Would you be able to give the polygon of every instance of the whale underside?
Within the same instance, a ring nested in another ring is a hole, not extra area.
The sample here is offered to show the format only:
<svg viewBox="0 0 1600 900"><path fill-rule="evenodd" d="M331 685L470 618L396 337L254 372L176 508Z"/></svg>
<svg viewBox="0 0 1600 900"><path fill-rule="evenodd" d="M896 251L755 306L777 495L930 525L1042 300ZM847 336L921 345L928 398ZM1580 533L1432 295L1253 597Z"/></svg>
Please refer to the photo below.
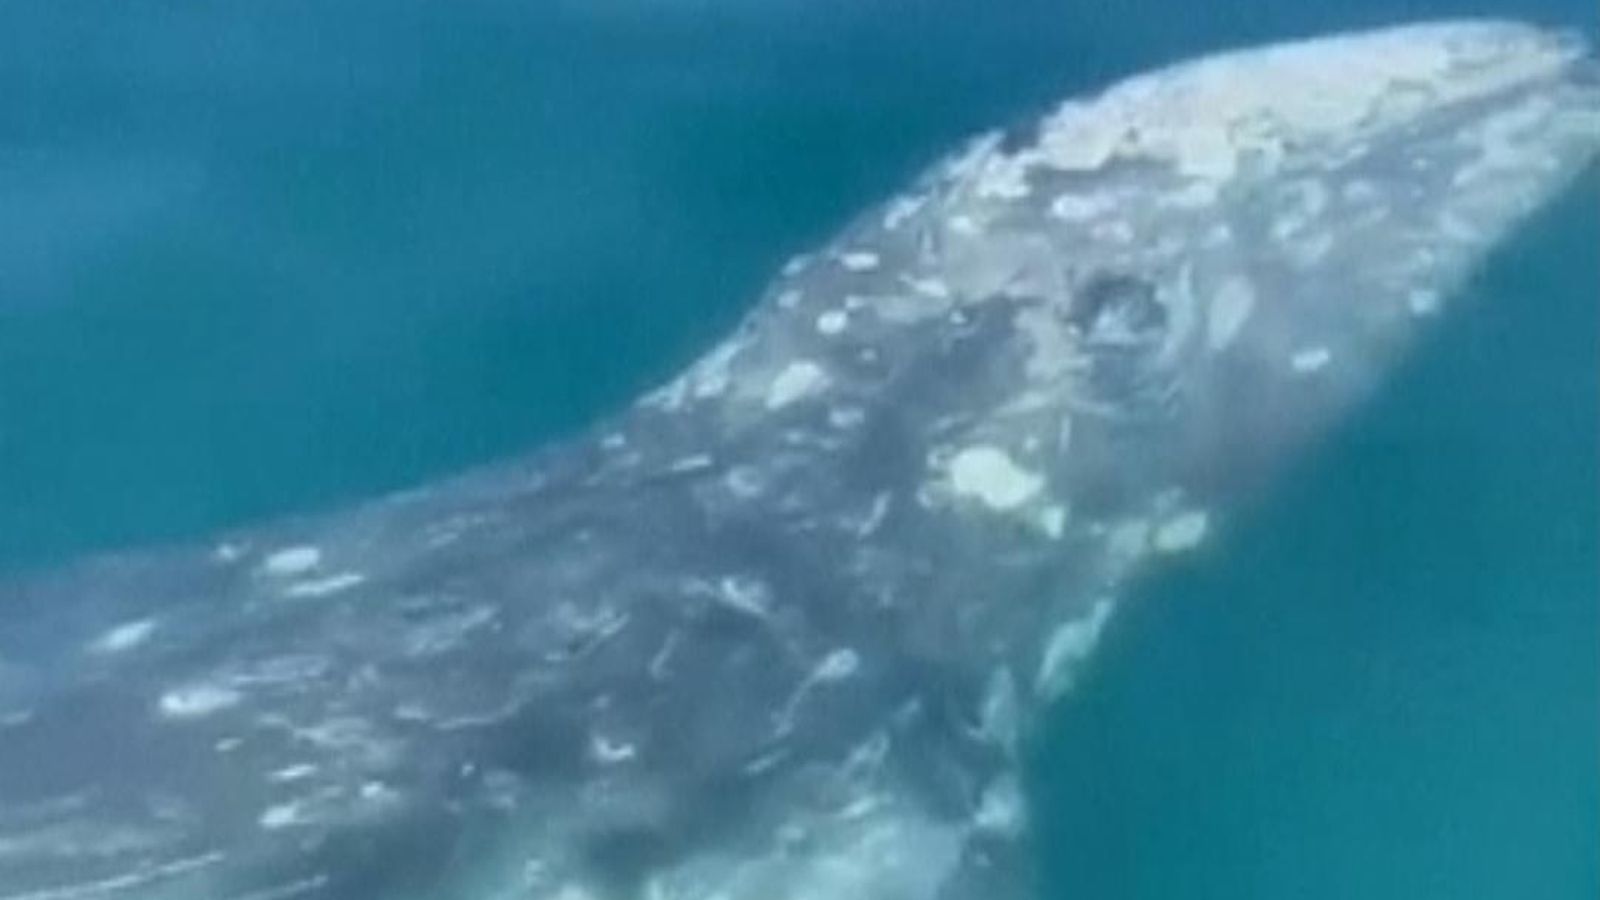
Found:
<svg viewBox="0 0 1600 900"><path fill-rule="evenodd" d="M107 557L0 587L0 900L463 898L538 900L998 900L1031 896L1027 812L1017 758L1042 710L1067 694L1128 583L1168 556L1200 548L1303 446L1371 391L1497 241L1584 169L1600 147L1600 75L1581 39L1531 25L1478 21L1412 25L1218 54L1131 78L1020 127L983 135L779 275L736 332L673 381L571 443L339 513L232 532L193 546Z"/></svg>

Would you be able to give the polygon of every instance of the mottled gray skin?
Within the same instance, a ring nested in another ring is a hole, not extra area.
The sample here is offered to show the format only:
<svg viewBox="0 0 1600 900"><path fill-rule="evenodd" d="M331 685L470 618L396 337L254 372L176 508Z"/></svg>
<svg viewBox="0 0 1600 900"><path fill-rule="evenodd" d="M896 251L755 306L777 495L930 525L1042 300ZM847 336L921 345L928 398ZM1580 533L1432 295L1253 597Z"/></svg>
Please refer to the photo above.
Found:
<svg viewBox="0 0 1600 900"><path fill-rule="evenodd" d="M1571 39L1512 24L1454 22L1223 55L1129 81L1014 134L986 136L817 254L792 263L730 340L678 380L581 441L337 515L240 532L199 547L95 561L0 591L0 895L4 898L528 898L971 900L1026 896L1025 822L1013 758L1038 707L1066 692L1125 583L1161 556L1195 548L1300 445L1367 393L1485 251L1588 161L1600 142L1600 93L1591 62Z"/></svg>

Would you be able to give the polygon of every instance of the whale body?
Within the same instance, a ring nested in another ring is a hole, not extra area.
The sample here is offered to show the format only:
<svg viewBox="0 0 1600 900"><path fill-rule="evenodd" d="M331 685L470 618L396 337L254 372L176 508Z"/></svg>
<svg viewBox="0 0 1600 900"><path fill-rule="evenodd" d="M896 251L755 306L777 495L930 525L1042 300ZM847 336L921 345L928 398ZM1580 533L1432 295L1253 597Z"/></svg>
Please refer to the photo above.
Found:
<svg viewBox="0 0 1600 900"><path fill-rule="evenodd" d="M199 545L100 558L0 587L0 900L409 900L999 900L1032 896L1026 808L1017 760L1043 710L1068 695L1128 585L1172 556L1200 549L1305 446L1373 390L1493 246L1590 164L1600 146L1600 74L1584 43L1569 34L1506 21L1416 24L1222 53L1130 78L1017 127L982 135L819 249L787 264L736 331L676 379L574 441L346 511L231 532Z"/></svg>

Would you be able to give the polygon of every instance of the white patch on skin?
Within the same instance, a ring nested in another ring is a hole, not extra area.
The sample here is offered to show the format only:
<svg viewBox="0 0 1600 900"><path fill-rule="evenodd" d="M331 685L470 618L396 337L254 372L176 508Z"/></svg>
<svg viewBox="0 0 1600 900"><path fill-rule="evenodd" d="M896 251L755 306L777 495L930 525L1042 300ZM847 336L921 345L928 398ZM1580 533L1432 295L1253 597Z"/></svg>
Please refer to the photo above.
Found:
<svg viewBox="0 0 1600 900"><path fill-rule="evenodd" d="M748 466L735 466L726 473L723 480L729 491L736 496L747 499L752 498L760 494L763 486L763 481L758 471Z"/></svg>
<svg viewBox="0 0 1600 900"><path fill-rule="evenodd" d="M855 427L863 423L866 417L864 411L857 407L847 406L830 409L828 415L829 424L835 428L846 429Z"/></svg>
<svg viewBox="0 0 1600 900"><path fill-rule="evenodd" d="M981 233L981 228L971 216L959 214L949 218L947 223L949 230L957 234L968 236L975 236Z"/></svg>
<svg viewBox="0 0 1600 900"><path fill-rule="evenodd" d="M1053 539L1060 539L1064 533L1067 520L1067 513L1064 507L1057 505L1052 505L1041 511L1039 518L1039 525L1046 535Z"/></svg>
<svg viewBox="0 0 1600 900"><path fill-rule="evenodd" d="M209 852L159 863L147 858L130 870L103 878L18 893L8 892L4 900L92 900L96 898L142 896L171 896L170 891L158 889L160 894L153 894L147 889L165 882L184 879L220 863L227 857L221 852ZM0 853L9 856L19 849L31 857L40 849L46 856L67 857L103 854L107 859L121 855L130 848L119 835L108 844L91 844L77 837L52 840L47 830L43 838L25 837L19 840L8 838L0 841ZM237 900L287 900L292 894L277 892L265 896L258 892ZM143 831L127 835L137 848L148 838ZM323 877L315 887L319 888L327 881ZM296 895L305 893L297 888Z"/></svg>
<svg viewBox="0 0 1600 900"><path fill-rule="evenodd" d="M1292 369L1299 374L1310 374L1321 370L1331 362L1332 356L1331 352L1325 347L1312 347L1298 351L1291 357L1290 364Z"/></svg>
<svg viewBox="0 0 1600 900"><path fill-rule="evenodd" d="M901 282L918 294L941 300L949 299L951 295L950 289L944 281L936 277L920 278L902 275Z"/></svg>
<svg viewBox="0 0 1600 900"><path fill-rule="evenodd" d="M948 463L948 476L951 489L958 495L977 499L994 510L1009 510L1017 508L1037 495L1044 486L1044 478L1018 466L1004 450L991 445L977 445L960 450Z"/></svg>
<svg viewBox="0 0 1600 900"><path fill-rule="evenodd" d="M829 382L826 372L814 362L802 360L790 364L774 378L769 387L765 403L767 409L776 410L821 392Z"/></svg>
<svg viewBox="0 0 1600 900"><path fill-rule="evenodd" d="M991 155L984 160L985 164L978 176L974 190L977 198L1007 201L1018 200L1029 196L1031 190L1026 180L1027 164L1001 155Z"/></svg>
<svg viewBox="0 0 1600 900"><path fill-rule="evenodd" d="M792 730L799 708L818 686L836 684L851 677L860 669L860 658L857 652L849 648L838 648L827 654L796 686L789 699L773 719L779 734L787 734Z"/></svg>
<svg viewBox="0 0 1600 900"><path fill-rule="evenodd" d="M269 774L268 779L277 783L287 783L304 780L313 776L319 771L317 766L309 764L298 764L279 769Z"/></svg>
<svg viewBox="0 0 1600 900"><path fill-rule="evenodd" d="M230 687L206 684L197 684L168 691L159 699L159 710L165 717L173 719L195 719L205 717L237 705L243 700L243 695Z"/></svg>
<svg viewBox="0 0 1600 900"><path fill-rule="evenodd" d="M859 656L855 651L848 648L841 648L831 652L821 660L808 679L813 683L830 683L840 681L853 675L859 667Z"/></svg>
<svg viewBox="0 0 1600 900"><path fill-rule="evenodd" d="M870 252L861 251L842 254L839 258L842 266L850 271L857 272L869 271L878 267L880 261L878 255Z"/></svg>
<svg viewBox="0 0 1600 900"><path fill-rule="evenodd" d="M344 572L322 578L296 582L283 591L283 596L295 598L314 598L328 596L347 590L365 582L366 577L360 573Z"/></svg>
<svg viewBox="0 0 1600 900"><path fill-rule="evenodd" d="M977 830L1006 837L1013 838L1021 835L1026 825L1026 806L1023 793L1015 778L1010 776L1002 776L993 780L983 791L973 822Z"/></svg>
<svg viewBox="0 0 1600 900"><path fill-rule="evenodd" d="M364 783L359 790L359 797L368 804L392 807L401 801L401 794L395 789L381 781L374 780Z"/></svg>
<svg viewBox="0 0 1600 900"><path fill-rule="evenodd" d="M265 574L276 577L291 577L303 574L315 568L321 562L321 552L318 548L308 545L300 545L279 550L271 554L263 561L261 569Z"/></svg>
<svg viewBox="0 0 1600 900"><path fill-rule="evenodd" d="M1192 510L1180 513L1168 519L1156 528L1152 538L1152 544L1159 551L1165 553L1175 553L1189 550L1199 545L1209 531L1209 516L1203 511Z"/></svg>
<svg viewBox="0 0 1600 900"><path fill-rule="evenodd" d="M1055 198L1050 204L1049 213L1052 217L1069 222L1083 222L1099 217L1115 207L1114 198L1103 194L1095 195L1087 195L1072 193L1063 193Z"/></svg>
<svg viewBox="0 0 1600 900"><path fill-rule="evenodd" d="M1151 530L1149 523L1142 520L1133 520L1117 524L1109 533L1107 550L1113 557L1125 562L1134 560L1143 555L1149 544Z"/></svg>
<svg viewBox="0 0 1600 900"><path fill-rule="evenodd" d="M731 366L733 359L742 348L740 342L729 340L713 350L696 363L690 375L690 379L693 383L693 395L699 400L719 395L725 391L731 381Z"/></svg>
<svg viewBox="0 0 1600 900"><path fill-rule="evenodd" d="M590 747L591 756L595 761L604 765L613 765L635 759L638 751L634 745L626 742L611 741L602 735L595 734L591 736Z"/></svg>
<svg viewBox="0 0 1600 900"><path fill-rule="evenodd" d="M1420 289L1411 292L1407 299L1407 305L1412 314L1419 317L1433 314L1438 310L1440 303L1438 294L1433 291Z"/></svg>
<svg viewBox="0 0 1600 900"><path fill-rule="evenodd" d="M278 830L307 823L297 803L284 803L267 808L259 817L258 824L264 830Z"/></svg>
<svg viewBox="0 0 1600 900"><path fill-rule="evenodd" d="M926 204L926 197L912 196L902 196L891 201L883 216L882 223L884 228L891 231L895 230L902 224L916 214Z"/></svg>
<svg viewBox="0 0 1600 900"><path fill-rule="evenodd" d="M646 395L641 402L647 405L655 406L668 411L675 411L681 408L688 396L689 390L689 383L686 377L679 377L672 380L658 389Z"/></svg>
<svg viewBox="0 0 1600 900"><path fill-rule="evenodd" d="M1482 155L1457 171L1452 180L1453 187L1462 188L1504 172L1512 172L1536 166L1544 161L1536 140L1530 141L1526 137L1545 121L1554 110L1555 104L1548 97L1536 96L1508 111L1500 113L1480 124L1470 136L1470 140L1478 145Z"/></svg>
<svg viewBox="0 0 1600 900"><path fill-rule="evenodd" d="M720 602L729 608L759 619L766 619L771 616L770 601L766 588L760 582L747 578L730 576L722 578L717 585L717 596Z"/></svg>
<svg viewBox="0 0 1600 900"><path fill-rule="evenodd" d="M1549 75L1582 51L1576 46L1553 41L1536 29L1512 24L1456 22L1388 28L1211 56L1123 81L1089 102L1069 102L1045 120L1038 149L1029 152L1038 162L1066 171L1097 170L1116 157L1164 162L1182 175L1222 182L1246 168L1270 171L1282 162L1288 142L1300 147L1349 145L1398 127L1449 104L1484 96Z"/></svg>
<svg viewBox="0 0 1600 900"><path fill-rule="evenodd" d="M830 336L836 335L844 331L848 325L849 318L846 312L839 310L830 310L819 315L816 321L817 330L822 334Z"/></svg>
<svg viewBox="0 0 1600 900"><path fill-rule="evenodd" d="M1022 731L1022 712L1018 699L1015 679L1007 668L1002 666L995 669L988 680L980 712L979 733L982 738L1000 748L1009 755L1015 752Z"/></svg>
<svg viewBox="0 0 1600 900"><path fill-rule="evenodd" d="M671 474L687 474L708 469L713 466L714 460L710 455L701 453L689 455L678 459L669 464L666 471Z"/></svg>
<svg viewBox="0 0 1600 900"><path fill-rule="evenodd" d="M791 289L783 292L778 296L776 302L779 307L787 310L792 309L798 305L802 296L800 291Z"/></svg>
<svg viewBox="0 0 1600 900"><path fill-rule="evenodd" d="M857 536L864 537L870 535L880 527L885 519L889 510L892 498L888 492L881 492L875 496L866 516L856 528Z"/></svg>
<svg viewBox="0 0 1600 900"><path fill-rule="evenodd" d="M12 728L27 724L34 718L35 713L31 708L0 714L0 728Z"/></svg>
<svg viewBox="0 0 1600 900"><path fill-rule="evenodd" d="M244 548L236 543L225 542L220 544L214 549L213 554L217 561L224 563L231 563L237 561L244 554Z"/></svg>
<svg viewBox="0 0 1600 900"><path fill-rule="evenodd" d="M1085 616L1057 626L1047 640L1035 681L1035 692L1042 699L1048 702L1059 699L1072 689L1082 664L1090 655L1098 643L1114 607L1109 599L1101 598Z"/></svg>
<svg viewBox="0 0 1600 900"><path fill-rule="evenodd" d="M1250 316L1256 301L1255 289L1250 282L1241 277L1232 277L1219 286L1212 299L1209 311L1207 336L1209 347L1214 351L1222 350L1232 342Z"/></svg>
<svg viewBox="0 0 1600 900"><path fill-rule="evenodd" d="M157 627L154 619L144 619L125 623L112 628L93 641L89 648L92 653L103 655L115 654L133 649L145 643L154 633Z"/></svg>

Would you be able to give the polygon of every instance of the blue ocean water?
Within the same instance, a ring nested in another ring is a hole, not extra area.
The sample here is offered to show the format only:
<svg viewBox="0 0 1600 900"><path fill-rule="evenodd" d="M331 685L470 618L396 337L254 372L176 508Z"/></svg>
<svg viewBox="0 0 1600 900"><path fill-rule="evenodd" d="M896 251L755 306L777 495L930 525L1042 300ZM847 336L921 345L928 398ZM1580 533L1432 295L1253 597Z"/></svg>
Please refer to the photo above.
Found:
<svg viewBox="0 0 1600 900"><path fill-rule="evenodd" d="M97 549L150 544L284 512L327 507L519 452L614 409L725 331L778 264L899 184L960 137L1130 71L1220 47L1431 16L1477 14L1594 26L1592 0L1517 2L1168 3L772 0L295 0L191 4L168 0L0 1L0 569L37 568ZM1596 535L1597 214L1593 179L1489 267L1467 307L1372 408L1311 461L1215 554L1152 582L1117 624L1084 689L1062 711L1034 767L1051 889L1064 897L1588 897L1600 892L1600 664Z"/></svg>

